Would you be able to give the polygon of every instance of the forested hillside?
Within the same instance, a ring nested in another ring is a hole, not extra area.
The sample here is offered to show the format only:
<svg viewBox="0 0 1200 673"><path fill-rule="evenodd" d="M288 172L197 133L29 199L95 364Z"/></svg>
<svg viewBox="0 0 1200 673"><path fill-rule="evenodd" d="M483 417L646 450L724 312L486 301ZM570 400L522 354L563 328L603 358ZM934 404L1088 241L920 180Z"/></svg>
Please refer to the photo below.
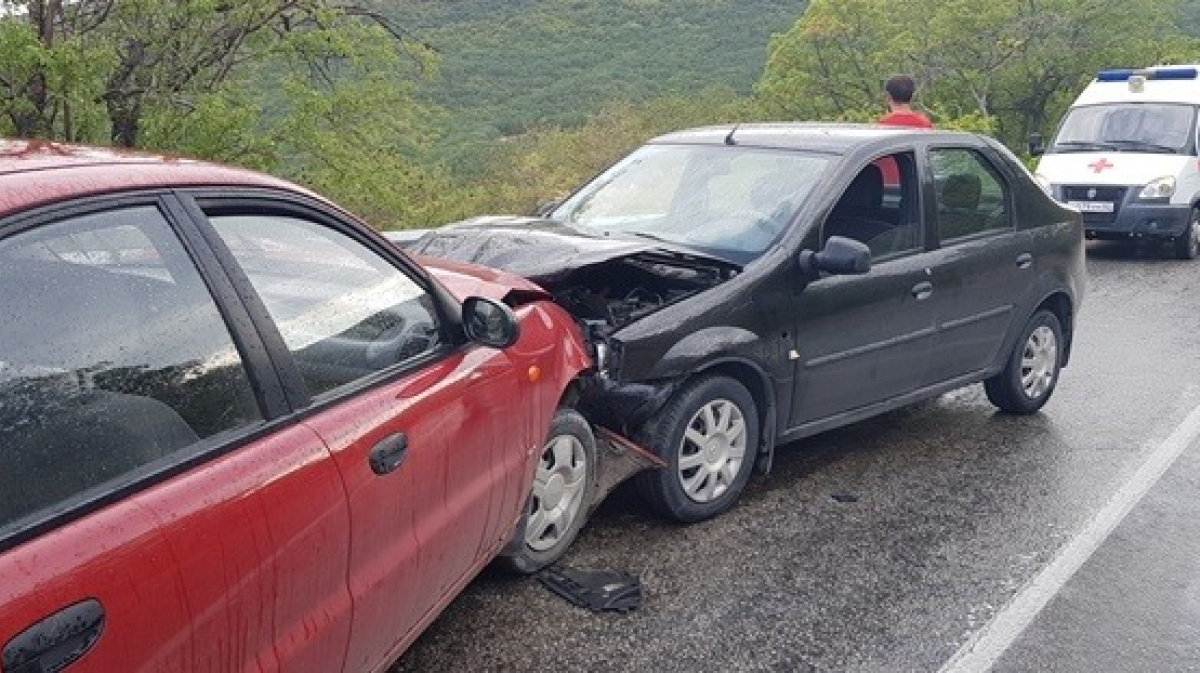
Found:
<svg viewBox="0 0 1200 673"><path fill-rule="evenodd" d="M763 70L770 35L788 30L803 13L807 0L611 0L604 2L581 0L452 0L377 0L376 7L417 38L432 46L440 56L440 77L426 84L420 92L449 111L453 120L487 136L513 135L533 124L582 125L606 103L617 100L640 101L669 94L692 94L717 84L746 95Z"/></svg>
<svg viewBox="0 0 1200 673"><path fill-rule="evenodd" d="M207 0L3 0L0 15L0 135L138 147L239 164L287 177L327 194L381 227L431 226L486 212L518 212L570 189L646 139L667 130L709 123L770 119L868 121L882 113L881 81L892 72L911 72L921 85L917 101L939 126L989 132L1020 152L1030 131L1050 132L1065 107L1099 68L1200 61L1200 0L1044 0L1026 3L980 0L240 0L236 3Z"/></svg>

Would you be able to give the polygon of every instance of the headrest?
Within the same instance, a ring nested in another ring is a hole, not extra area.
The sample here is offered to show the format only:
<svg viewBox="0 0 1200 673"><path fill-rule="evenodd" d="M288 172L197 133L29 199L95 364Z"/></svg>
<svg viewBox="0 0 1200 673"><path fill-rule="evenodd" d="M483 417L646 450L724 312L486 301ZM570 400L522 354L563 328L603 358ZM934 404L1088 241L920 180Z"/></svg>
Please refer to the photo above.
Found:
<svg viewBox="0 0 1200 673"><path fill-rule="evenodd" d="M944 209L972 211L977 210L980 202L981 186L980 178L973 174L953 174L947 177L941 188L941 204Z"/></svg>
<svg viewBox="0 0 1200 673"><path fill-rule="evenodd" d="M838 203L838 209L848 208L881 208L884 189L882 170L876 164L869 164L856 176Z"/></svg>

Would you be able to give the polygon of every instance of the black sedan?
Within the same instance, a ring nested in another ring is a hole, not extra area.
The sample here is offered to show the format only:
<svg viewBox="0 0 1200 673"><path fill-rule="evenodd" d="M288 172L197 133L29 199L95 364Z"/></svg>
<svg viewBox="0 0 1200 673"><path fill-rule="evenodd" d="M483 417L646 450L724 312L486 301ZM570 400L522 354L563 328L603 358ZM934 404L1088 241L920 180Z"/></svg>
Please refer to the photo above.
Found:
<svg viewBox="0 0 1200 673"><path fill-rule="evenodd" d="M1047 401L1069 356L1085 279L1083 238L1079 213L1056 204L1009 151L991 139L973 134L847 125L772 124L696 129L661 136L641 147L538 218L480 218L431 231L409 246L413 252L500 267L535 280L585 325L599 372L584 389L579 408L594 422L619 429L659 454L669 468L639 475L641 489L655 509L682 522L706 519L732 507L754 468L769 470L775 445L833 428L981 381L989 397L1004 413L1033 414Z"/></svg>

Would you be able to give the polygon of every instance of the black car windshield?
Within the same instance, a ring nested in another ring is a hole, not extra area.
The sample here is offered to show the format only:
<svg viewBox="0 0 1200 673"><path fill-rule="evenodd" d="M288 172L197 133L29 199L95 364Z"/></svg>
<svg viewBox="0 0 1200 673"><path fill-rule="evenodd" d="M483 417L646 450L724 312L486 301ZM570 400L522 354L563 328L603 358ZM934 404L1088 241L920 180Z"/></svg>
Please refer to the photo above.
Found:
<svg viewBox="0 0 1200 673"><path fill-rule="evenodd" d="M1050 151L1055 153L1109 151L1123 151L1174 154L1190 152L1195 112L1194 106L1181 104L1153 103L1114 103L1073 108L1066 117Z"/></svg>
<svg viewBox="0 0 1200 673"><path fill-rule="evenodd" d="M593 180L551 213L551 217L581 231L602 235L639 237L687 246L745 262L761 254L776 240L831 160L828 156L796 152L736 146L648 145L639 149Z"/></svg>

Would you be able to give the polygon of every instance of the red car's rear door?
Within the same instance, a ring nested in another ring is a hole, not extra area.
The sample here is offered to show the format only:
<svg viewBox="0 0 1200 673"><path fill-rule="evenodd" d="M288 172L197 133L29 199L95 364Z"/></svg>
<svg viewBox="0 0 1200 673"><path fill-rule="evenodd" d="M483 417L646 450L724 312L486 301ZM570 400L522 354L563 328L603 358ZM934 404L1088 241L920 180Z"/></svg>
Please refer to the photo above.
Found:
<svg viewBox="0 0 1200 673"><path fill-rule="evenodd" d="M349 636L351 603L346 584L349 523L342 481L325 445L313 431L287 418L284 394L234 290L196 234L182 219L174 229L168 222L169 203L147 195L48 213L38 221L0 223L0 388L0 661L3 670L170 671L213 670L335 670L341 666Z"/></svg>
<svg viewBox="0 0 1200 673"><path fill-rule="evenodd" d="M6 639L4 661L21 662L21 649L36 653L52 642L97 640L94 648L69 670L108 672L114 671L275 670L323 672L340 669L350 626L350 601L345 589L347 529L340 482L318 437L298 425L52 531L4 554L0 569L0 636ZM95 615L96 621L77 634L62 617L73 614ZM3 671L19 670L4 662Z"/></svg>

